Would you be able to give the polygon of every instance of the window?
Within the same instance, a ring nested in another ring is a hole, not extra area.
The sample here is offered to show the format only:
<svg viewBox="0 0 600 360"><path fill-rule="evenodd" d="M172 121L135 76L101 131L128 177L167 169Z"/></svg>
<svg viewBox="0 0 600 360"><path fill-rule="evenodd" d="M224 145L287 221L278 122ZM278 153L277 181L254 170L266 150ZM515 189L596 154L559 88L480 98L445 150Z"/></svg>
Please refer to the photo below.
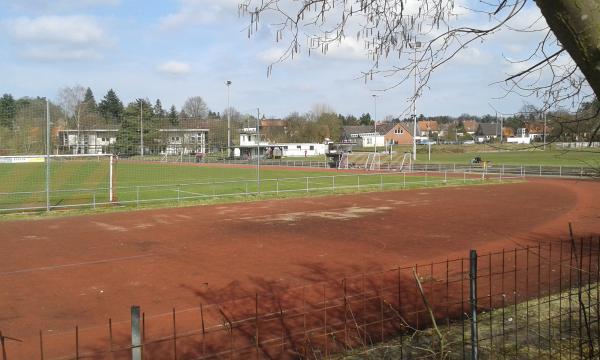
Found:
<svg viewBox="0 0 600 360"><path fill-rule="evenodd" d="M301 149L301 146L299 145L297 145L297 149Z"/></svg>
<svg viewBox="0 0 600 360"><path fill-rule="evenodd" d="M403 129L395 129L395 134L402 134L404 133Z"/></svg>
<svg viewBox="0 0 600 360"><path fill-rule="evenodd" d="M312 144L309 149L312 150L314 150L314 146Z"/></svg>

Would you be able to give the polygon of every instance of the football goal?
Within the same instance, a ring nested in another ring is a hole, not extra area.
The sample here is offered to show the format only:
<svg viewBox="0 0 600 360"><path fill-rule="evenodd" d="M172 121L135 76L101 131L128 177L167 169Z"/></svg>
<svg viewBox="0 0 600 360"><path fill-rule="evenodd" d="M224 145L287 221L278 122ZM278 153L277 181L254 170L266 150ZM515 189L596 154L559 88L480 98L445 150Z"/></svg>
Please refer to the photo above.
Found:
<svg viewBox="0 0 600 360"><path fill-rule="evenodd" d="M378 153L374 153L368 155L365 165L365 169L368 171L380 170L381 168L381 161L380 154Z"/></svg>
<svg viewBox="0 0 600 360"><path fill-rule="evenodd" d="M52 155L0 156L0 210L19 210L49 209L53 207L69 207L83 205L93 205L114 202L114 163L112 154L79 154L77 155Z"/></svg>

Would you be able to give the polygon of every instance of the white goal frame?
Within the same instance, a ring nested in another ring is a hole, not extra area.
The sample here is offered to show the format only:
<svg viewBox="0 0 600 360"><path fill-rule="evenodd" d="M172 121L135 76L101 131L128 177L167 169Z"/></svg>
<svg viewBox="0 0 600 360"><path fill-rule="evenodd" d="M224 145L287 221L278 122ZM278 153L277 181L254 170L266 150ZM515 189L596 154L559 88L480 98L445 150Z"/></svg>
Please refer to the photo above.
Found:
<svg viewBox="0 0 600 360"><path fill-rule="evenodd" d="M47 163L47 160L65 158L99 158L109 157L109 182L108 186L109 196L109 202L112 203L114 198L113 193L113 185L114 179L113 175L114 161L114 154L58 154L56 155L31 155L9 156L0 156L0 164L9 164L32 163ZM49 194L50 179L46 176L45 180L46 182L46 192Z"/></svg>

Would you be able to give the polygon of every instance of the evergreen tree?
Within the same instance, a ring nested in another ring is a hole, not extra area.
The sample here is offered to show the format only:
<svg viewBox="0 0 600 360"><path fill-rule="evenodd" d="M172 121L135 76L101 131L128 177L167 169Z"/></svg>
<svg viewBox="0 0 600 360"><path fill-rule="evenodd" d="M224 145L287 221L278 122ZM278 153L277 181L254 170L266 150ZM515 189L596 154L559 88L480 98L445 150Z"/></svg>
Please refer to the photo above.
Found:
<svg viewBox="0 0 600 360"><path fill-rule="evenodd" d="M138 99L132 102L124 109L121 124L119 132L117 136L115 148L116 148L117 154L129 156L139 154L141 149L141 138L140 132L143 115L144 143L145 153L151 152L158 132L157 129L156 119L153 113L154 110L152 105L147 99Z"/></svg>
<svg viewBox="0 0 600 360"><path fill-rule="evenodd" d="M86 90L84 97L84 102L88 111L93 112L97 111L97 104L94 96L92 90L88 87Z"/></svg>
<svg viewBox="0 0 600 360"><path fill-rule="evenodd" d="M177 111L175 105L172 105L167 116L169 121L171 125L178 126L179 124L179 119Z"/></svg>
<svg viewBox="0 0 600 360"><path fill-rule="evenodd" d="M365 113L367 114L362 114L359 120L360 125L370 125L374 122L372 122L370 113Z"/></svg>
<svg viewBox="0 0 600 360"><path fill-rule="evenodd" d="M17 110L16 102L11 94L4 94L0 99L0 126L9 128L13 128L16 118L16 108Z"/></svg>
<svg viewBox="0 0 600 360"><path fill-rule="evenodd" d="M123 104L113 89L110 89L99 104L98 108L100 112L107 121L111 123L121 123L124 111L124 107Z"/></svg>
<svg viewBox="0 0 600 360"><path fill-rule="evenodd" d="M162 109L162 104L160 100L161 99L157 99L154 106L153 110L154 116L158 118L159 119L163 118L165 116L165 112L163 108Z"/></svg>

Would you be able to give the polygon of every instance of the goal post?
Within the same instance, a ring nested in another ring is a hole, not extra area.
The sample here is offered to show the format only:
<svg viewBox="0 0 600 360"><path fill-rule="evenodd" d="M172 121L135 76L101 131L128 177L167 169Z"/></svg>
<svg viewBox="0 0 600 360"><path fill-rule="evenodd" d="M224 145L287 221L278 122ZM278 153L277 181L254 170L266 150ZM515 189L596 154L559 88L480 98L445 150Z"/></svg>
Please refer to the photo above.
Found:
<svg viewBox="0 0 600 360"><path fill-rule="evenodd" d="M115 163L113 154L69 154L67 155L42 155L0 156L0 210L56 208L112 203L115 199L114 192L114 169Z"/></svg>

